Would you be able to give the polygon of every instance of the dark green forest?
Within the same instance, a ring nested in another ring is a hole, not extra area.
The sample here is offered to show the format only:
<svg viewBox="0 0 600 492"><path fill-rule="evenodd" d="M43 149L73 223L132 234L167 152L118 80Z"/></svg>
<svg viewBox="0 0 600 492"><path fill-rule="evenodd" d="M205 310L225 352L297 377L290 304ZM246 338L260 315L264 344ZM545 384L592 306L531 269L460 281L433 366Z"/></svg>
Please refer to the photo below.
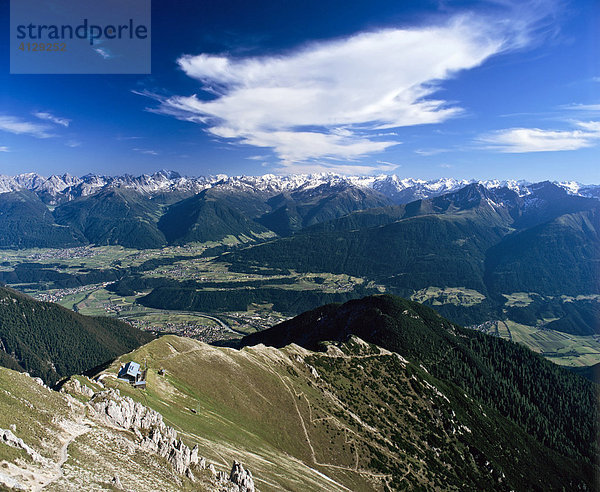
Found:
<svg viewBox="0 0 600 492"><path fill-rule="evenodd" d="M28 372L33 376L41 377L46 383L52 385L62 378L74 374L81 373L134 349L154 338L150 333L143 332L126 323L108 317L88 317L77 314L56 304L37 301L25 295L4 287L0 287L0 364L10 368Z"/></svg>
<svg viewBox="0 0 600 492"><path fill-rule="evenodd" d="M428 307L395 296L383 295L350 301L342 305L332 304L313 310L261 332L246 336L242 341L243 346L261 343L278 347L295 343L312 350L321 349L323 340L346 341L351 334L400 354L416 364L421 364L436 378L455 384L471 397L509 418L540 442L564 456L586 464L586 473L592 476L593 464L600 450L597 435L600 416L598 401L598 388L595 384L548 361L523 346L461 327L450 322Z"/></svg>

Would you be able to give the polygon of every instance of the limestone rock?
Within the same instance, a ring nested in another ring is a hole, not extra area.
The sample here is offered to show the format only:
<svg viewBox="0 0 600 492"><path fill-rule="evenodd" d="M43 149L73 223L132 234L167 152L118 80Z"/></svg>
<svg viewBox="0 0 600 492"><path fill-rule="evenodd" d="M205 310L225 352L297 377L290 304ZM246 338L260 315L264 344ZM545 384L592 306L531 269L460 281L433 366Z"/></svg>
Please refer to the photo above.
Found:
<svg viewBox="0 0 600 492"><path fill-rule="evenodd" d="M22 449L35 461L42 461L41 455L36 451L25 443L22 439L17 437L11 430L0 429L0 442L15 448Z"/></svg>
<svg viewBox="0 0 600 492"><path fill-rule="evenodd" d="M38 377L34 377L33 379L36 383L45 388L48 388L45 384L43 380L42 379Z"/></svg>
<svg viewBox="0 0 600 492"><path fill-rule="evenodd" d="M234 461L230 475L216 470L213 464L208 464L204 457L200 457L198 445L190 448L179 438L176 430L165 424L161 414L128 397L122 397L118 390L111 389L94 394L90 401L89 405L99 416L111 425L133 432L139 446L164 458L171 464L177 473L188 477L192 481L196 481L191 467L196 466L201 470L208 469L216 481L226 487L226 490L245 492L255 492L253 477L251 472L243 467L241 463Z"/></svg>
<svg viewBox="0 0 600 492"><path fill-rule="evenodd" d="M118 474L115 474L115 475L112 480L112 484L117 488L122 489L123 487L121 483L120 478Z"/></svg>
<svg viewBox="0 0 600 492"><path fill-rule="evenodd" d="M5 474L1 471L0 472L0 486L3 485L11 489L18 490L26 490L26 488L19 482L15 479Z"/></svg>
<svg viewBox="0 0 600 492"><path fill-rule="evenodd" d="M234 460L229 479L231 482L239 487L240 492L254 492L255 488L253 479L252 474L249 470L245 470L242 464Z"/></svg>
<svg viewBox="0 0 600 492"><path fill-rule="evenodd" d="M66 382L61 388L61 392L80 394L86 396L90 398L94 396L94 392L91 388L84 384L81 384L78 379L73 378Z"/></svg>
<svg viewBox="0 0 600 492"><path fill-rule="evenodd" d="M199 459L197 445L192 450L179 439L176 431L164 423L162 415L127 397L122 397L115 389L96 393L90 402L91 407L103 418L113 425L133 432L136 436L138 442L141 447L157 454L167 460L179 474L191 473L190 466L198 464Z"/></svg>

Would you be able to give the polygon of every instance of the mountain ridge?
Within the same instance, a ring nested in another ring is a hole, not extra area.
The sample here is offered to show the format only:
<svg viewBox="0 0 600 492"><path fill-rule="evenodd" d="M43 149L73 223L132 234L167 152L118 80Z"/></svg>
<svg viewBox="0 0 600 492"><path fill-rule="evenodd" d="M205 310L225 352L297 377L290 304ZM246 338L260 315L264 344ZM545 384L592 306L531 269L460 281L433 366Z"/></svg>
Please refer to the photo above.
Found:
<svg viewBox="0 0 600 492"><path fill-rule="evenodd" d="M208 188L233 189L275 194L287 191L301 191L327 184L332 185L344 183L360 188L374 190L389 198L396 203L407 203L417 199L438 196L458 189L472 183L478 183L490 189L507 187L523 195L528 194L528 187L533 183L520 180L486 180L443 178L432 180L409 178L401 178L396 175L356 176L327 173L280 175L268 174L256 176L230 176L222 174L210 176L186 177L174 171L163 170L152 174L109 176L90 174L78 177L67 174L45 177L35 173L25 173L13 176L0 175L0 193L16 191L24 188L34 192L47 204L54 205L82 196L87 196L109 187L130 188L145 194L154 195L178 191L190 196ZM569 194L600 198L600 185L586 185L573 181L553 182L569 192Z"/></svg>
<svg viewBox="0 0 600 492"><path fill-rule="evenodd" d="M356 336L368 342L397 353L409 360L418 360L436 377L453 382L468 394L509 417L541 441L553 448L572 457L582 456L591 464L598 454L598 443L594 443L597 430L597 420L587 419L585 426L582 412L597 412L597 389L592 384L579 379L524 347L458 326L443 318L429 307L391 295L377 295L344 303L326 305L259 332L248 335L242 339L241 346L253 346L259 344L276 347L283 347L293 343L310 350L323 350L323 341L346 342L350 336ZM561 401L561 387L571 385L585 389L578 403ZM523 371L523 367L532 368L537 382L530 381ZM576 427L565 415L574 415L580 413ZM545 393L544 400L539 392L542 387ZM510 359L517 365L505 364Z"/></svg>

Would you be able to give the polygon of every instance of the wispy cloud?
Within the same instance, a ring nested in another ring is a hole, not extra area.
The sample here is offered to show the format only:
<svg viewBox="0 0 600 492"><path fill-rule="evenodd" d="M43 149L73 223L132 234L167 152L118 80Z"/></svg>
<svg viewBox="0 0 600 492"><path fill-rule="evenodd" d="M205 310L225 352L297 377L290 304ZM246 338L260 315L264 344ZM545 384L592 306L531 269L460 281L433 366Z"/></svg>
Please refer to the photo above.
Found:
<svg viewBox="0 0 600 492"><path fill-rule="evenodd" d="M93 48L94 51L104 59L110 59L114 58L114 56L107 48L97 47L98 48Z"/></svg>
<svg viewBox="0 0 600 492"><path fill-rule="evenodd" d="M38 123L24 120L16 117L5 115L0 115L0 130L16 134L23 134L33 136L37 138L48 138L54 136L54 135L50 133L51 129L48 125Z"/></svg>
<svg viewBox="0 0 600 492"><path fill-rule="evenodd" d="M282 170L286 172L302 174L319 173L332 173L346 175L368 175L380 172L390 172L401 166L394 163L389 163L377 162L373 164L367 164L356 162L328 162L305 162L287 163Z"/></svg>
<svg viewBox="0 0 600 492"><path fill-rule="evenodd" d="M442 82L455 76L458 72L476 67L495 54L521 46L528 42L528 26L521 23L493 22L471 15L455 16L447 24L401 29L388 29L364 33L333 41L314 43L301 50L276 56L238 58L205 54L183 56L178 61L180 68L189 76L199 81L204 95L164 97L146 92L140 94L156 98L160 105L148 110L204 125L210 134L239 143L273 150L285 168L297 167L298 163L316 162L325 159L359 159L370 154L381 152L399 143L387 129L406 126L439 123L463 113L462 107L434 96Z"/></svg>
<svg viewBox="0 0 600 492"><path fill-rule="evenodd" d="M562 106L563 109L579 111L598 112L600 112L600 104L569 104L571 105Z"/></svg>
<svg viewBox="0 0 600 492"><path fill-rule="evenodd" d="M119 141L136 140L142 139L145 137L139 136L122 136L120 135L115 138Z"/></svg>
<svg viewBox="0 0 600 492"><path fill-rule="evenodd" d="M64 118L56 116L48 112L34 112L33 115L38 118L44 120L52 122L52 123L66 127L68 127L71 121L71 120Z"/></svg>
<svg viewBox="0 0 600 492"><path fill-rule="evenodd" d="M536 128L516 128L504 129L481 136L478 140L486 148L500 152L510 153L546 152L575 150L596 145L600 139L600 121L590 121L588 122L574 122L578 129L568 130L547 130Z"/></svg>
<svg viewBox="0 0 600 492"><path fill-rule="evenodd" d="M447 152L449 152L449 149L439 148L433 148L429 149L418 149L414 150L415 153L422 156L432 156Z"/></svg>
<svg viewBox="0 0 600 492"><path fill-rule="evenodd" d="M70 140L66 142L66 144L67 146L73 148L79 147L83 144L81 142L74 140Z"/></svg>
<svg viewBox="0 0 600 492"><path fill-rule="evenodd" d="M143 154L157 156L155 155L159 155L159 152L155 151L156 150L149 149L133 148L132 150Z"/></svg>
<svg viewBox="0 0 600 492"><path fill-rule="evenodd" d="M393 170L402 167L402 164L390 162L388 161L378 160L377 163L378 165L383 166L387 169L384 170Z"/></svg>
<svg viewBox="0 0 600 492"><path fill-rule="evenodd" d="M0 152L10 152L10 151L9 147L5 146L0 146Z"/></svg>

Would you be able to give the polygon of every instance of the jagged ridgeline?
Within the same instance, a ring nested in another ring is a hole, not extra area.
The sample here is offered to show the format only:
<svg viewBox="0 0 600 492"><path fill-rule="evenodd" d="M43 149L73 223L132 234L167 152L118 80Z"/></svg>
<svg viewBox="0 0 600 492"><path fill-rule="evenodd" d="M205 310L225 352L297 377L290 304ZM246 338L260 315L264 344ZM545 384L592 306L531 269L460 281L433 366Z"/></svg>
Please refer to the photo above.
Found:
<svg viewBox="0 0 600 492"><path fill-rule="evenodd" d="M415 363L421 364L436 378L444 382L454 392L462 392L512 421L543 445L567 459L562 466L578 466L589 483L593 482L594 468L599 452L598 441L599 403L596 385L553 364L522 346L454 325L426 306L393 296L383 295L348 302L342 305L327 305L304 314L266 330L245 337L241 343L246 346L260 344L281 347L294 343L311 350L322 349L324 340L345 341L352 335L384 348L398 353ZM360 400L362 391L355 388L352 392Z"/></svg>
<svg viewBox="0 0 600 492"><path fill-rule="evenodd" d="M242 462L251 472L258 491L299 490L310 492L413 490L507 491L594 490L598 451L595 440L598 420L596 385L560 368L520 346L456 326L427 307L392 296L373 296L339 305L327 305L244 339L242 350L210 346L193 339L166 335L122 356L90 378L74 376L62 387L79 401L68 400L13 371L0 368L0 429L12 444L0 446L0 458L10 463L5 473L12 480L29 480L14 463L28 463L34 479L66 489L85 482L83 489L115 487L142 490L214 490L215 479L225 486L232 461ZM123 363L142 360L147 368L147 388L141 391L116 377ZM60 461L63 442L69 442L67 464ZM204 466L212 462L221 473L213 473ZM57 410L64 418L58 421L53 418Z"/></svg>
<svg viewBox="0 0 600 492"><path fill-rule="evenodd" d="M111 360L124 353L128 352L153 339L153 335L141 331L123 322L111 318L83 316L53 303L41 302L9 288L0 286L0 364L10 368L28 372L34 376L40 377L48 384L53 384L63 377L82 372Z"/></svg>

